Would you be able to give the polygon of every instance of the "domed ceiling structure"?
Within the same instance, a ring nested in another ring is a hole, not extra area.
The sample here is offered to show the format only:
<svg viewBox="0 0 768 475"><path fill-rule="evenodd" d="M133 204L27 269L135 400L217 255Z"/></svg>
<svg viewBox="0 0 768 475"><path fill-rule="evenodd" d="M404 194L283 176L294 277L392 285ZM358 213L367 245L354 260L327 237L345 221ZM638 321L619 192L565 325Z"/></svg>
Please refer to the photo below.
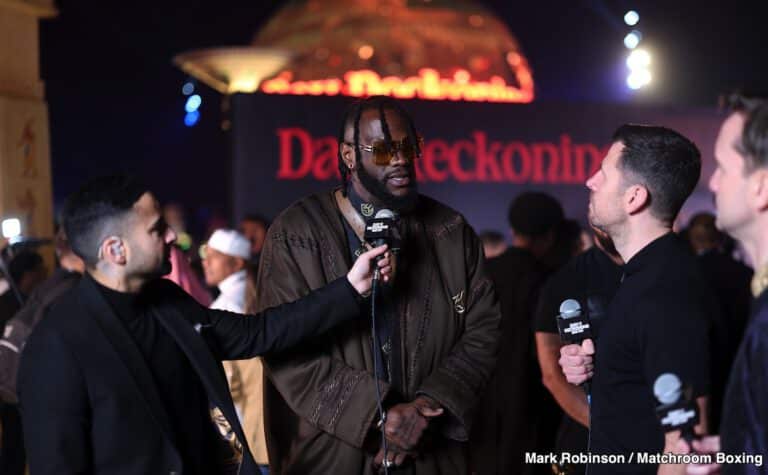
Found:
<svg viewBox="0 0 768 475"><path fill-rule="evenodd" d="M273 94L338 95L362 96L382 94L405 98L507 102L531 102L535 96L531 71L518 43L504 24L488 11L474 2L462 0L295 0L287 3L256 35L250 48L208 50L207 54L230 56L224 61L220 56L218 63L229 63L216 74L227 83L250 84L251 89ZM265 81L243 80L243 67L238 75L233 72L233 63L257 62L257 56L270 52L272 73ZM182 54L175 60L183 69L198 77L205 66L206 51ZM280 66L274 61L275 55L281 56Z"/></svg>

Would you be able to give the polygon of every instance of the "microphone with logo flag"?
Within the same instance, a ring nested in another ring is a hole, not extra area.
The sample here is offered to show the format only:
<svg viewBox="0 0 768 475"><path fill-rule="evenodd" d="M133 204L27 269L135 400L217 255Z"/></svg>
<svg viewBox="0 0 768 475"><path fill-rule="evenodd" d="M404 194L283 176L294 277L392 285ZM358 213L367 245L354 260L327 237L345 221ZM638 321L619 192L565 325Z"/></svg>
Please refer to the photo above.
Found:
<svg viewBox="0 0 768 475"><path fill-rule="evenodd" d="M372 219L366 221L364 239L370 246L378 247L387 243L391 256L400 249L396 231L396 216L394 212L388 209L380 209ZM376 267L372 284L371 303L371 325L374 374L379 374L379 365L384 363L379 360L381 344L377 323L376 306L380 275L378 267ZM383 454L383 463L382 468L385 474L388 474L390 465L387 458L388 446L385 432L386 412L383 406L382 396L378 377L375 385L376 391L377 407L379 415L379 420L377 425L381 431L381 450ZM377 260L384 257L379 256Z"/></svg>
<svg viewBox="0 0 768 475"><path fill-rule="evenodd" d="M592 338L591 324L587 315L583 314L580 304L576 299L568 299L562 302L559 309L560 313L557 317L558 330L560 335L561 341L565 344L575 344L580 345L584 340ZM585 381L583 385L589 401L591 398L591 392L590 381Z"/></svg>
<svg viewBox="0 0 768 475"><path fill-rule="evenodd" d="M656 409L656 414L664 432L681 431L681 435L689 444L696 437L693 429L699 422L698 408L692 396L692 391L690 387L684 387L679 377L672 373L664 373L657 378L653 387L654 395L660 404Z"/></svg>
<svg viewBox="0 0 768 475"><path fill-rule="evenodd" d="M394 212L388 209L381 209L376 213L375 217L366 221L364 240L372 246L377 247L387 243L390 253L395 253L399 250L400 244L396 230L396 216ZM376 260L382 259L384 255L379 255ZM378 279L378 270L376 270L375 278Z"/></svg>

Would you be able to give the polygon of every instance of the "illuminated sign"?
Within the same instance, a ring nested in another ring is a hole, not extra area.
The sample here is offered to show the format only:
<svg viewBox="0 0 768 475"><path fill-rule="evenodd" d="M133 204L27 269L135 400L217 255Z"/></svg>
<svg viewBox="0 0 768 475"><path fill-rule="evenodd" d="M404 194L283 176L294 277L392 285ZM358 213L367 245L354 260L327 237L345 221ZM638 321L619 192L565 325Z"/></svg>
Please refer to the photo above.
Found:
<svg viewBox="0 0 768 475"><path fill-rule="evenodd" d="M574 143L569 134L561 134L558 143L548 142L499 141L489 139L488 133L474 130L468 138L452 141L437 138L425 141L421 157L416 160L416 177L419 182L481 182L583 185L588 177L596 172L610 145L599 146L589 143ZM277 180L297 180L309 178L322 181L339 179L337 163L337 140L333 137L313 137L307 130L297 127L276 129L279 154L279 164L276 174Z"/></svg>
<svg viewBox="0 0 768 475"><path fill-rule="evenodd" d="M389 76L383 77L371 70L350 71L345 74L343 80L337 78L300 81L292 81L292 74L289 70L283 72L273 79L265 80L261 86L261 91L268 94L314 95L365 97L375 95L384 95L402 99L414 99L514 103L527 103L532 101L534 97L533 79L528 69L522 67L514 69L520 87L510 86L501 76L493 76L487 81L472 81L470 73L465 70L458 70L452 78L441 78L437 70L426 68L420 69L417 76L405 77Z"/></svg>

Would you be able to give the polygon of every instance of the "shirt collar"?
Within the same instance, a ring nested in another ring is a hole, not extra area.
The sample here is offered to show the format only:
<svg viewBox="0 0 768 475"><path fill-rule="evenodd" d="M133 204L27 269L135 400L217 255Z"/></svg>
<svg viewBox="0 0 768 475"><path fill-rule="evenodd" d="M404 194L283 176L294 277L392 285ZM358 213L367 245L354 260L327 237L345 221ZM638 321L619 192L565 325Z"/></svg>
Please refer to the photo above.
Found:
<svg viewBox="0 0 768 475"><path fill-rule="evenodd" d="M223 280L218 284L218 288L223 295L231 295L232 293L241 292L246 284L247 272L245 269L232 274Z"/></svg>
<svg viewBox="0 0 768 475"><path fill-rule="evenodd" d="M351 184L347 188L347 193L349 200L356 212L357 212L366 220L373 218L376 214L382 208L371 202L367 202L362 199Z"/></svg>
<svg viewBox="0 0 768 475"><path fill-rule="evenodd" d="M638 252L625 264L624 269L625 275L628 276L638 272L644 267L651 263L663 260L670 250L678 246L678 237L674 232L670 231L654 240L648 244Z"/></svg>

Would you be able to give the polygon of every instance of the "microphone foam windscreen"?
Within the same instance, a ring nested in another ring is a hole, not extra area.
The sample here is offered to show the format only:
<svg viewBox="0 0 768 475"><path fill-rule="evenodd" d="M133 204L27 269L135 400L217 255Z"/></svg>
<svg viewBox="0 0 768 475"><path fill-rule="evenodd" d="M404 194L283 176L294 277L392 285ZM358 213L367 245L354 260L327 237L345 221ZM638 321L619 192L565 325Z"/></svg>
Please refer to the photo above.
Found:
<svg viewBox="0 0 768 475"><path fill-rule="evenodd" d="M669 373L664 373L657 378L654 384L653 390L656 397L662 404L671 404L675 403L680 399L682 388L682 384L679 378L675 374Z"/></svg>
<svg viewBox="0 0 768 475"><path fill-rule="evenodd" d="M562 317L566 319L576 317L581 314L581 309L580 305L578 301L574 299L567 299L561 303L559 310Z"/></svg>
<svg viewBox="0 0 768 475"><path fill-rule="evenodd" d="M392 211L388 209L381 209L376 213L375 218L380 218L382 219L387 218L394 219L396 214Z"/></svg>

